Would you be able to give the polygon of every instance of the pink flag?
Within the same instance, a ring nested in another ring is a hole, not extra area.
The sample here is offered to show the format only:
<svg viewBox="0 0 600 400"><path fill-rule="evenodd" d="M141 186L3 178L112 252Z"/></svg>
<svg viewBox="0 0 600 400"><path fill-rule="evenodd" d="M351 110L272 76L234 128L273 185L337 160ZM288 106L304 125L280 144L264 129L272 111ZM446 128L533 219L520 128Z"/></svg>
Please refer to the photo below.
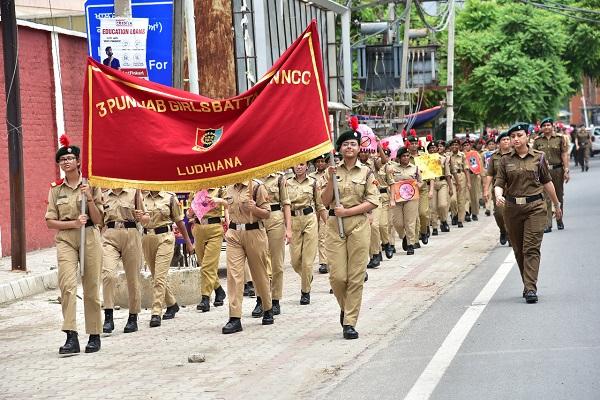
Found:
<svg viewBox="0 0 600 400"><path fill-rule="evenodd" d="M201 190L196 193L191 203L191 207L195 214L197 219L201 219L208 211L212 210L216 206L208 194L207 190Z"/></svg>

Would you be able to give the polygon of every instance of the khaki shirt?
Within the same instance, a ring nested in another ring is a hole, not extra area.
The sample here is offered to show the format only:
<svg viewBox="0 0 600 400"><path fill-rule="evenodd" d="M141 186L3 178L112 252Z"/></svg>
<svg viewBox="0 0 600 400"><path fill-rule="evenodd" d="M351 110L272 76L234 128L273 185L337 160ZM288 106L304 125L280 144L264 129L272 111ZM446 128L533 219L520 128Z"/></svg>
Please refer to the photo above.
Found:
<svg viewBox="0 0 600 400"><path fill-rule="evenodd" d="M562 165L562 153L567 151L566 143L562 135L552 132L549 138L542 134L535 139L533 145L533 149L538 150L544 152L547 160L550 165Z"/></svg>
<svg viewBox="0 0 600 400"><path fill-rule="evenodd" d="M152 229L171 224L172 222L176 223L184 219L184 214L175 194L171 192L162 191L154 194L150 191L143 191L143 203L146 211L150 216L150 221L145 228Z"/></svg>
<svg viewBox="0 0 600 400"><path fill-rule="evenodd" d="M224 197L225 191L224 187L219 187L215 188L211 188L207 189L208 195L214 199L219 198L223 199ZM206 213L202 218L219 217L223 216L223 205L218 205ZM197 192L194 192L190 198L190 205L193 200Z"/></svg>
<svg viewBox="0 0 600 400"><path fill-rule="evenodd" d="M450 158L448 154L444 153L445 154L440 154L440 162L442 166L443 176L448 177L452 175L451 173L450 162Z"/></svg>
<svg viewBox="0 0 600 400"><path fill-rule="evenodd" d="M505 194L514 197L520 197L531 196L541 194L544 190L543 185L551 181L551 178L544 153L533 149L530 146L528 153L522 158L513 150L509 153L501 157L494 186L505 188Z"/></svg>
<svg viewBox="0 0 600 400"><path fill-rule="evenodd" d="M263 182L259 180L253 180L252 185L252 195L249 194L248 181L227 186L225 191L225 195L224 199L227 200L230 219L232 223L241 224L245 224L257 222L258 218L251 213L243 211L241 207L243 203L247 202L251 197L255 197L256 206L265 210L270 210L269 194Z"/></svg>
<svg viewBox="0 0 600 400"><path fill-rule="evenodd" d="M343 161L338 162L336 177L340 194L340 202L343 207L347 209L361 204L366 201L376 206L380 205L378 188L375 183L376 179L368 167L363 165L358 159L352 168L347 169ZM331 201L333 202L329 205L331 209L335 208L335 201Z"/></svg>
<svg viewBox="0 0 600 400"><path fill-rule="evenodd" d="M388 168L387 173L387 181L389 186L399 181L407 179L414 179L421 183L420 173L418 169L413 163L409 163L408 165L404 166L398 163L397 164Z"/></svg>
<svg viewBox="0 0 600 400"><path fill-rule="evenodd" d="M578 146L584 146L588 144L590 139L590 134L584 130L580 129L579 129L576 134L575 136L577 141Z"/></svg>
<svg viewBox="0 0 600 400"><path fill-rule="evenodd" d="M452 153L450 155L450 168L451 174L454 174L459 173L463 171L467 168L466 162L466 158L464 153L459 151L456 154Z"/></svg>
<svg viewBox="0 0 600 400"><path fill-rule="evenodd" d="M106 189L101 193L103 194L104 212L104 224L113 221L135 221L135 217L134 213L135 207L135 203L136 189L122 189L119 194L111 189Z"/></svg>
<svg viewBox="0 0 600 400"><path fill-rule="evenodd" d="M80 188L82 181L80 176L79 180L75 186L71 186L66 182L65 178L52 183L48 196L48 201L47 210L45 216L46 220L70 221L78 219L81 214L81 195ZM103 207L101 189L91 187L93 200L100 213L103 214Z"/></svg>
<svg viewBox="0 0 600 400"><path fill-rule="evenodd" d="M267 191L269 195L269 200L271 204L279 204L282 206L291 204L290 203L289 197L285 183L285 174L281 172L277 172L269 175L262 180Z"/></svg>
<svg viewBox="0 0 600 400"><path fill-rule="evenodd" d="M298 181L295 176L287 179L286 184L292 211L301 210L308 207L313 207L317 212L325 209L321 199L320 192L318 188L316 179L312 177L307 177L301 182Z"/></svg>
<svg viewBox="0 0 600 400"><path fill-rule="evenodd" d="M510 153L506 153L502 154L497 149L492 155L490 158L488 167L486 172L487 176L490 176L494 178L497 174L500 165L500 161L502 157L503 156Z"/></svg>

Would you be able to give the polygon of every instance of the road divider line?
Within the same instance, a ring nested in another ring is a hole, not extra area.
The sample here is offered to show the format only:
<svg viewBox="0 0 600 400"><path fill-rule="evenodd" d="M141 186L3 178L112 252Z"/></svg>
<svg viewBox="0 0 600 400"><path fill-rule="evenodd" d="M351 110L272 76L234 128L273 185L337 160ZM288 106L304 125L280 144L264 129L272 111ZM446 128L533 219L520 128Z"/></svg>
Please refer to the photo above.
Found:
<svg viewBox="0 0 600 400"><path fill-rule="evenodd" d="M512 250L488 282L452 329L442 344L419 377L405 398L405 400L426 400L430 398L473 326L480 316L491 299L503 282L515 263L515 259Z"/></svg>

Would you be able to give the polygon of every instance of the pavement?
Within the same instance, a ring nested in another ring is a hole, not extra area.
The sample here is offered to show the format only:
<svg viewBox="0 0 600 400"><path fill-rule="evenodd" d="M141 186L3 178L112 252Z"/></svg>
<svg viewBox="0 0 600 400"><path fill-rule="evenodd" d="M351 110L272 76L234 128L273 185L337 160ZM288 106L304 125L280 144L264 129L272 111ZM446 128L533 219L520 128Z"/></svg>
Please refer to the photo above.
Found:
<svg viewBox="0 0 600 400"><path fill-rule="evenodd" d="M407 256L400 250L392 260L385 260L378 270L369 270L369 280L365 285L362 308L357 327L361 338L351 341L343 340L339 319L339 309L334 296L329 294L328 275L315 274L310 306L299 306L300 281L287 260L284 275L284 298L281 303L282 313L270 327L249 316L256 300L246 298L243 304L243 332L232 335L221 335L221 328L228 319L227 304L202 314L193 307L183 307L174 320L164 321L160 328L149 328L150 311L140 312L139 331L131 334L121 333L127 318L127 310L115 311L115 333L102 336L102 351L61 358L57 348L64 343L65 335L60 330L62 320L58 290L49 290L37 295L0 305L0 357L6 378L0 380L0 398L21 399L74 399L89 398L120 399L127 395L142 399L233 399L244 398L275 399L321 398L324 390L341 381L365 365L406 328L414 318L422 314L441 296L474 269L487 268L481 262L497 245L498 232L492 217L481 215L480 222L465 223L465 229L455 229L434 238L413 256ZM83 327L83 305L79 302L77 315L82 349L87 340ZM203 363L188 363L188 356L197 354L205 356ZM31 259L28 264L32 271L37 269Z"/></svg>

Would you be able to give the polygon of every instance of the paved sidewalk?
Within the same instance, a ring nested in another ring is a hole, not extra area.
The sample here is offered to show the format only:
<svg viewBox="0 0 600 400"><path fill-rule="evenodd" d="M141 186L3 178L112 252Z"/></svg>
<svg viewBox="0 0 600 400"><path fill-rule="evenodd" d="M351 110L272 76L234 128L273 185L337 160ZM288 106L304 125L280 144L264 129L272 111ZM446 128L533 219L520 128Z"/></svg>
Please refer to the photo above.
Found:
<svg viewBox="0 0 600 400"><path fill-rule="evenodd" d="M57 290L0 306L0 357L5 378L0 381L0 397L14 399L94 399L120 399L126 397L145 399L280 399L321 398L326 389L366 362L411 320L425 310L454 283L475 267L485 268L481 261L497 243L497 231L493 219L482 216L479 222L466 223L465 228L431 238L430 244L417 251L415 256L407 256L400 250L392 260L385 260L378 270L369 270L369 280L365 286L362 308L357 328L361 338L353 341L343 340L339 319L339 308L333 295L329 294L328 276L316 273L309 306L299 306L300 280L286 262L282 313L272 326L263 326L249 315L256 300L244 298L243 332L232 335L221 335L221 328L227 320L227 306L211 309L210 313L200 313L193 307L182 308L174 320L164 321L160 328L149 328L150 311L144 309L140 315L140 331L132 334L121 333L127 318L127 310L115 311L115 334L102 336L102 349L99 353L60 358L57 348L64 343L65 335L60 330L62 320ZM87 341L83 328L83 304L78 302L78 322L82 351ZM188 363L188 355L199 352L206 356L205 363Z"/></svg>
<svg viewBox="0 0 600 400"><path fill-rule="evenodd" d="M0 258L0 304L21 299L25 297L41 293L49 289L53 289L58 287L57 272L57 260L55 247L46 249L38 250L27 253L26 258L27 268L27 272L15 271L11 271L11 257L6 257Z"/></svg>

